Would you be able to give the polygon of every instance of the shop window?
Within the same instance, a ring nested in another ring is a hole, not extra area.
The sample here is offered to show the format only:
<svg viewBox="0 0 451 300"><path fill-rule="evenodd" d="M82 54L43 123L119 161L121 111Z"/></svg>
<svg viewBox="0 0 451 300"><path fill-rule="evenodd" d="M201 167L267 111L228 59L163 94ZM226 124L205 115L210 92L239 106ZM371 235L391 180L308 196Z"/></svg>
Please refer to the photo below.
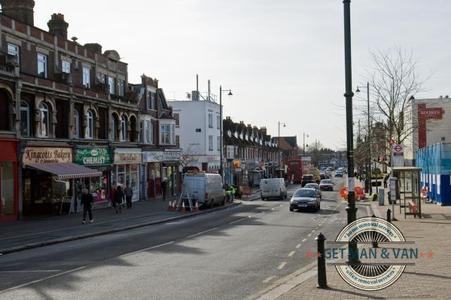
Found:
<svg viewBox="0 0 451 300"><path fill-rule="evenodd" d="M92 111L90 110L89 109L86 113L86 119L85 138L88 139L93 139L94 137L94 115Z"/></svg>
<svg viewBox="0 0 451 300"><path fill-rule="evenodd" d="M38 130L40 138L41 137L49 137L50 132L50 115L49 108L47 104L43 102L42 101L39 105L39 126Z"/></svg>
<svg viewBox="0 0 451 300"><path fill-rule="evenodd" d="M120 133L120 141L126 141L127 139L127 117L124 115L121 116Z"/></svg>
<svg viewBox="0 0 451 300"><path fill-rule="evenodd" d="M27 137L31 136L31 130L30 123L31 125L30 118L30 108L29 104L25 101L21 101L20 112L21 119L20 124L21 135L25 137Z"/></svg>
<svg viewBox="0 0 451 300"><path fill-rule="evenodd" d="M10 162L2 162L0 165L0 197L1 195L0 202L0 215L11 215L15 214L14 187L14 179L13 164Z"/></svg>
<svg viewBox="0 0 451 300"><path fill-rule="evenodd" d="M74 138L80 138L80 115L78 110L76 108L74 111L74 115L73 126L74 124L73 134Z"/></svg>

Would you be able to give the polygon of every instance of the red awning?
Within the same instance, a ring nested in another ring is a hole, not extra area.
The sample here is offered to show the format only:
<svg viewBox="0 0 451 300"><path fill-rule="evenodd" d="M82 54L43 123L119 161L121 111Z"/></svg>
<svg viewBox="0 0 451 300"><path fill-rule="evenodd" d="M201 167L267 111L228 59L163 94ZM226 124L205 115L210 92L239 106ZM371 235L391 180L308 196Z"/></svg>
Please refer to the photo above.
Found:
<svg viewBox="0 0 451 300"><path fill-rule="evenodd" d="M98 177L102 176L102 172L82 166L77 164L71 163L43 163L41 164L28 164L27 166L32 168L46 172L57 176L59 180L63 180L79 178Z"/></svg>

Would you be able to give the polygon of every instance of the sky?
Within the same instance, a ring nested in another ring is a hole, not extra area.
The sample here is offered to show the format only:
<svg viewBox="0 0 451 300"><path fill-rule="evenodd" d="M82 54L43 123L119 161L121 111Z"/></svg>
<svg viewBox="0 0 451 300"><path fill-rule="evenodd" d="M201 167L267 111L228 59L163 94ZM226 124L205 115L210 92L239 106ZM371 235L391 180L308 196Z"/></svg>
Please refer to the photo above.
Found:
<svg viewBox="0 0 451 300"><path fill-rule="evenodd" d="M116 49L128 66L130 83L139 83L142 74L157 78L168 99L185 99L186 93L196 89L195 75L199 74L199 90L207 92L207 79L211 80L212 93L219 95L219 84L225 89L232 89L233 97L223 93L224 116L231 116L234 121L268 128L269 135L278 136L278 121L287 126L281 126L281 136L297 135L299 146L303 146L303 133L307 136L305 143L310 145L318 141L327 148L344 149L346 144L344 57L343 6L342 0L124 0L35 0L35 26L45 29L52 13L63 13L69 25L69 37L76 36L80 44L96 42L102 44L103 50ZM400 48L410 52L418 63L417 72L421 78L427 78L423 85L424 91L415 98L431 98L450 94L451 58L451 35L446 33L451 26L451 0L356 0L351 2L353 89L360 85L365 85L371 71L371 52ZM353 97L356 107L366 99L364 92ZM354 121L365 118L355 109Z"/></svg>

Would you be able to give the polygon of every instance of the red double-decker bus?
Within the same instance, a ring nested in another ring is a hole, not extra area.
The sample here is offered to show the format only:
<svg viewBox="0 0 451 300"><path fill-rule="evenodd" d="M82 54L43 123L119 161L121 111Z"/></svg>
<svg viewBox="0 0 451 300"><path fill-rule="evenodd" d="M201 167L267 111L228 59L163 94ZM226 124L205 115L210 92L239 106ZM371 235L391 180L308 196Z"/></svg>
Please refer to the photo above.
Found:
<svg viewBox="0 0 451 300"><path fill-rule="evenodd" d="M286 161L287 169L287 180L296 184L300 184L302 181L302 174L303 176L302 167L302 162L301 158L291 158Z"/></svg>

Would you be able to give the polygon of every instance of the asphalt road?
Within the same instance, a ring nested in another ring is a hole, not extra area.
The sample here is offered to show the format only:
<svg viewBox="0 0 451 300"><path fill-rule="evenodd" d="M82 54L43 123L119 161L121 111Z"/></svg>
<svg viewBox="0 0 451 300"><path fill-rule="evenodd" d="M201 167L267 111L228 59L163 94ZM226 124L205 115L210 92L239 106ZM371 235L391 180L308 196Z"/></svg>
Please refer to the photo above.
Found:
<svg viewBox="0 0 451 300"><path fill-rule="evenodd" d="M338 199L338 192L323 192L322 210L318 213L308 212L289 212L288 201L256 201L244 203L240 206L188 219L82 240L21 252L0 257L0 299L210 299L241 299L256 293L277 280L315 261L308 253L316 249L314 238L321 232L331 239L346 224L345 203ZM288 190L290 195L296 187L292 187Z"/></svg>

